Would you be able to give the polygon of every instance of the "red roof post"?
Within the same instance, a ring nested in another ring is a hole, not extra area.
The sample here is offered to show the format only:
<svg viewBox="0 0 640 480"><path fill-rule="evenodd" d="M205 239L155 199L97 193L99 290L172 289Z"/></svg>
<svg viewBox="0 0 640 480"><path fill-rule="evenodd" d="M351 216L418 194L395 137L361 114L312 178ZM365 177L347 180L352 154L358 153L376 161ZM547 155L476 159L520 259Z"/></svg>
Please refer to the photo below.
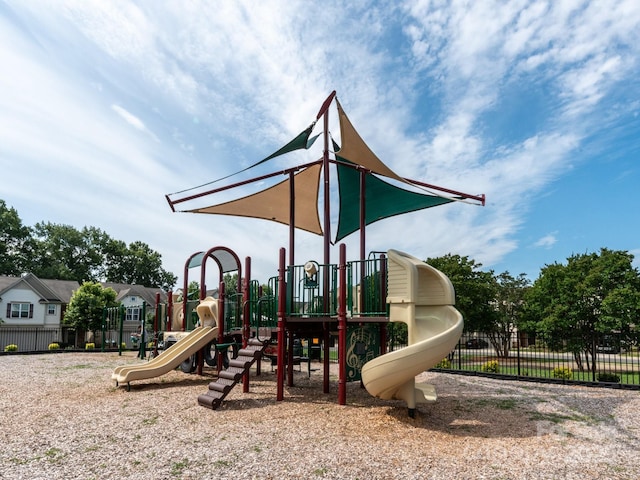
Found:
<svg viewBox="0 0 640 480"><path fill-rule="evenodd" d="M285 341L285 311L286 295L285 272L286 269L285 264L286 253L284 248L281 248L279 254L278 289L278 324L277 339L278 343L277 354L277 401L282 401L284 398L284 367L285 359L284 355Z"/></svg>
<svg viewBox="0 0 640 480"><path fill-rule="evenodd" d="M341 406L346 404L346 345L347 328L346 305L346 296L347 292L346 283L346 246L342 242L339 247L338 298L338 356L339 368L338 391L338 402Z"/></svg>

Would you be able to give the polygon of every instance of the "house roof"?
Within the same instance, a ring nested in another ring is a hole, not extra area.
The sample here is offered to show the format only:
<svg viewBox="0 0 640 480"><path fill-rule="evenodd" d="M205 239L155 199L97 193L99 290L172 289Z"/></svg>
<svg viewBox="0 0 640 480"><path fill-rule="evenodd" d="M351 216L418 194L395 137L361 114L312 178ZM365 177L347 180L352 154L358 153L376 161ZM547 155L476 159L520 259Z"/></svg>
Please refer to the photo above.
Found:
<svg viewBox="0 0 640 480"><path fill-rule="evenodd" d="M4 276L0 276L0 295L7 291L15 288L21 283L27 284L36 294L40 296L41 300L50 303L69 303L74 290L79 289L79 284L75 281L48 279L41 279L30 273L28 273L20 277Z"/></svg>
<svg viewBox="0 0 640 480"><path fill-rule="evenodd" d="M79 285L77 281L61 280L46 280L40 280L47 285L49 289L53 291L63 303L69 303L70 300L75 290L79 289Z"/></svg>
<svg viewBox="0 0 640 480"><path fill-rule="evenodd" d="M127 296L138 296L149 305L155 306L156 298L156 294L160 292L160 302L167 302L167 293L163 291L160 287L147 287L135 284L125 284L109 282L101 282L101 285L105 288L111 288L116 291L117 295L116 300L120 301Z"/></svg>
<svg viewBox="0 0 640 480"><path fill-rule="evenodd" d="M0 297L5 292L14 289L21 283L25 283L40 297L43 302L52 303L64 303L68 304L73 294L80 286L78 282L66 280L45 279L41 279L30 273L28 273L20 277L10 276L0 276ZM156 297L156 293L160 293L160 302L167 302L167 294L160 287L146 287L139 285L135 285L107 282L101 282L101 285L106 288L110 287L116 291L117 295L116 301L120 301L127 296L138 296L149 305L155 306Z"/></svg>

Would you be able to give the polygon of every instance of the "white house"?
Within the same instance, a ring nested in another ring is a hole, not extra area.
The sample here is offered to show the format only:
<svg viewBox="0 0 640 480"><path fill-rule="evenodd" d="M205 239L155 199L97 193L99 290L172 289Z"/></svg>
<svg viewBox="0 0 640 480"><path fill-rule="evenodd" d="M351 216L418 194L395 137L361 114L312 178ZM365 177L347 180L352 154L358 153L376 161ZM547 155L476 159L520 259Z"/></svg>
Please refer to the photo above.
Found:
<svg viewBox="0 0 640 480"><path fill-rule="evenodd" d="M0 318L5 326L59 327L65 311L74 290L79 288L78 282L74 281L38 279L35 275L29 273L19 277L0 276Z"/></svg>
<svg viewBox="0 0 640 480"><path fill-rule="evenodd" d="M20 277L0 276L0 352L7 344L16 343L21 351L38 350L46 350L50 342L72 345L76 343L74 336L68 334L68 327L63 326L64 315L73 293L81 286L75 281L40 279L30 273ZM167 302L167 294L160 289L135 285L108 283L102 282L103 288L111 287L117 292L117 301L125 306L126 312L124 329L127 335L137 329L141 322L144 302L147 316L153 316L155 309L156 295L159 294L161 303Z"/></svg>

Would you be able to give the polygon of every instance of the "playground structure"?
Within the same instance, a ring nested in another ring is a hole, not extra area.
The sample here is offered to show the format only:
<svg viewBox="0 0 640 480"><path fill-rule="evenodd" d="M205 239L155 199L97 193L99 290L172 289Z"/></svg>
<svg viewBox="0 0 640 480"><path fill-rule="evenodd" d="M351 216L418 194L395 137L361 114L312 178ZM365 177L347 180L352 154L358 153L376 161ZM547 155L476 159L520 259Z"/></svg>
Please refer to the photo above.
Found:
<svg viewBox="0 0 640 480"><path fill-rule="evenodd" d="M201 324L173 346L147 363L141 365L116 367L111 377L118 384L125 384L129 386L131 381L157 377L178 367L185 359L198 352L215 339L218 333L218 301L210 297L202 300L197 307L197 311Z"/></svg>
<svg viewBox="0 0 640 480"><path fill-rule="evenodd" d="M212 259L218 264L220 275L215 340L203 348L221 351L232 345L236 347L226 369L221 355L217 355L218 378L197 401L203 406L216 410L233 386L242 381L244 392L249 391L249 372L253 364L260 375L260 359L266 346L275 340L277 371L276 400L284 400L284 384L293 385L294 343L303 339L315 339L322 350L323 392L330 393L330 346L337 341L338 377L338 404L346 404L346 383L360 380L372 395L385 399L400 399L407 402L410 416L415 414L416 403L437 398L432 387L415 385L415 376L435 365L453 349L462 332L462 316L454 309L455 294L450 281L440 272L414 257L394 250L370 253L365 259L366 226L384 218L457 201L484 205L484 195L472 195L400 177L376 157L355 130L332 92L309 127L276 152L239 173L295 150L308 149L318 136L310 137L316 122L324 118L324 152L321 160L207 191L174 198L185 191L165 196L174 212L176 205L280 175L287 176L285 180L260 192L220 204L183 210L187 212L253 217L289 225L289 251L280 248L277 277L269 279L270 295L264 295L258 283L251 279L251 258L246 256L244 272L236 254L229 248L220 246L192 255L185 265L183 301L168 308L170 318L177 318L171 309L182 310L182 330L189 319L187 292L188 268L201 266L200 301L204 303L206 294L205 276L207 260ZM295 264L295 229L300 229L323 236L323 260ZM202 345L186 344L186 338L204 335L196 329L162 354L174 359L165 366L189 358L200 373L203 363ZM339 216L335 241L331 237L329 165L335 165L339 184ZM345 243L339 243L339 262L331 263L330 246L354 232L360 233L360 260L347 261ZM404 322L408 324L409 345L403 349L387 352L389 322ZM341 146L332 140L335 159L329 159L328 108L335 99L339 113ZM233 270L238 274L238 291L227 296L223 275ZM324 178L324 222L321 226L318 210L321 174ZM117 382L126 381L128 369L113 374ZM408 190L378 178L385 177L413 190ZM167 355L184 341L185 346ZM129 373L131 379L141 378Z"/></svg>
<svg viewBox="0 0 640 480"><path fill-rule="evenodd" d="M463 331L463 320L461 314L454 308L455 300L455 292L450 280L441 272L416 258L391 249L388 253L389 273L387 302L390 306L389 318L391 322L405 322L408 327L408 347L371 359L362 367L362 380L364 385L372 395L385 399L401 399L407 402L410 416L414 415L416 404L436 400L435 388L427 384L415 385L415 377L420 373L434 366L453 350Z"/></svg>

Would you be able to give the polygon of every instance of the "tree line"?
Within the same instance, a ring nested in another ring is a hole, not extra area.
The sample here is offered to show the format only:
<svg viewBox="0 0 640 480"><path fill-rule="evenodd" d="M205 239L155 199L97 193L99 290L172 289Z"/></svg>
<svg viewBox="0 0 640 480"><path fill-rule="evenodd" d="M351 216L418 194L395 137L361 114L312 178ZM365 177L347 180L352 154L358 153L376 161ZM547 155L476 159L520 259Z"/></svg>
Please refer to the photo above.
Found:
<svg viewBox="0 0 640 480"><path fill-rule="evenodd" d="M542 266L539 277L533 283L523 274L514 276L508 272L497 274L491 270L482 270L482 265L469 257L450 254L425 261L449 276L456 290L456 307L464 315L466 332L481 332L486 334L499 356L508 355L516 331L542 336L548 347L572 352L580 368L592 368L596 358L596 342L602 335L614 333L618 341L632 347L640 344L640 329L637 324L640 313L640 273L633 266L633 255L626 251L618 251L602 248L599 252L573 255L564 262ZM78 230L71 226L42 222L32 227L24 226L16 210L0 199L0 274L15 275L30 271L40 278L75 280L81 283L99 281L159 286L169 291L175 284L178 277L162 269L161 255L142 242L125 243L114 239L98 228L88 227ZM229 291L236 290L231 278L225 278L229 283Z"/></svg>
<svg viewBox="0 0 640 480"><path fill-rule="evenodd" d="M533 283L523 274L514 277L508 272L497 274L479 269L482 265L467 257L452 255L425 260L449 276L456 290L456 307L463 314L466 332L480 332L485 333L499 356L507 356L518 331L543 338L546 347L554 350L572 352L580 370L589 370L595 367L598 342L607 337L615 339L619 346L638 347L640 343L640 272L633 265L634 256L628 252L601 248L598 253L574 254L563 263L558 262L542 267L539 276Z"/></svg>
<svg viewBox="0 0 640 480"><path fill-rule="evenodd" d="M24 225L16 209L8 206L4 200L0 199L0 274L14 276L29 272L40 278L63 280L75 280L81 284L85 282L107 282L133 284L170 289L176 284L177 276L163 268L161 255L144 242L136 241L127 244L123 241L114 239L99 228L86 226L79 230L72 226L45 222L40 222L31 227Z"/></svg>

